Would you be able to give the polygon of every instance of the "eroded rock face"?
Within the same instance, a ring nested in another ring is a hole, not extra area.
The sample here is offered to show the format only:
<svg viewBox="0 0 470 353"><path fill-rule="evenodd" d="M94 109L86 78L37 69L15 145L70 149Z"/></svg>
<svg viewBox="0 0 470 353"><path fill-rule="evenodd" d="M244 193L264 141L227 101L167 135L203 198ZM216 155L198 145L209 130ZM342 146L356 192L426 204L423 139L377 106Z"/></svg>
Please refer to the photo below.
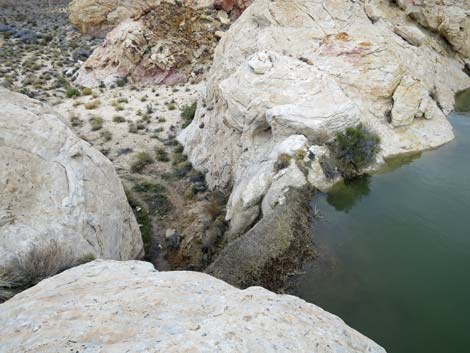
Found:
<svg viewBox="0 0 470 353"><path fill-rule="evenodd" d="M446 118L454 103L454 94L470 85L470 78L463 72L464 62L458 53L452 52L446 42L428 30L421 28L400 9L386 1L353 2L345 0L280 0L276 1L260 0L251 5L224 35L216 50L213 66L209 76L207 89L193 122L179 137L192 163L199 169L207 172L206 178L210 186L231 191L227 216L231 223L231 232L241 234L275 205L286 189L306 182L324 191L333 183L320 162L329 153L323 144L341 130L362 123L381 136L381 150L377 163L383 158L437 147L453 139L452 129ZM276 170L275 165L280 145L293 146L287 153L292 157L289 167ZM293 142L300 135L306 139L302 145Z"/></svg>
<svg viewBox="0 0 470 353"><path fill-rule="evenodd" d="M132 19L124 20L108 34L103 44L95 50L79 71L76 83L87 87L96 86L102 83L110 85L120 78L126 78L132 81L173 84L187 81L191 77L195 78L205 70L205 66L212 60L212 56L217 40L214 34L220 27L220 22L204 15L202 11L176 5L175 3L162 2L157 5L150 7L145 13Z"/></svg>
<svg viewBox="0 0 470 353"><path fill-rule="evenodd" d="M400 7L411 17L423 26L439 33L451 44L454 49L466 57L470 57L470 2L466 0L396 0Z"/></svg>
<svg viewBox="0 0 470 353"><path fill-rule="evenodd" d="M70 4L68 9L70 23L84 33L104 33L112 28L124 20L143 13L153 6L160 3L162 0L73 0Z"/></svg>
<svg viewBox="0 0 470 353"><path fill-rule="evenodd" d="M2 329L2 349L9 352L55 352L59 351L114 352L207 352L215 350L219 352L312 352L312 346L317 353L341 352L356 353L384 353L384 349L349 327L339 318L315 306L292 296L275 294L260 287L239 290L206 274L194 272L157 272L150 263L134 261L123 262L109 261L95 261L88 264L76 267L44 281L0 305L0 322Z"/></svg>
<svg viewBox="0 0 470 353"><path fill-rule="evenodd" d="M139 229L120 182L110 161L84 141L77 137L63 121L59 115L46 106L23 95L0 88L0 166L0 267L10 265L15 258L24 256L32 247L39 248L47 247L53 241L66 250L76 259L89 255L101 258L126 260L138 258L143 255L143 246Z"/></svg>
<svg viewBox="0 0 470 353"><path fill-rule="evenodd" d="M131 18L138 17L152 9L157 7L164 3L176 4L175 0L73 0L70 4L68 10L70 23L83 33L90 34L104 34L125 20ZM252 2L252 0L182 0L180 3L189 8L197 10L210 9L222 10L226 12L233 18L237 18Z"/></svg>

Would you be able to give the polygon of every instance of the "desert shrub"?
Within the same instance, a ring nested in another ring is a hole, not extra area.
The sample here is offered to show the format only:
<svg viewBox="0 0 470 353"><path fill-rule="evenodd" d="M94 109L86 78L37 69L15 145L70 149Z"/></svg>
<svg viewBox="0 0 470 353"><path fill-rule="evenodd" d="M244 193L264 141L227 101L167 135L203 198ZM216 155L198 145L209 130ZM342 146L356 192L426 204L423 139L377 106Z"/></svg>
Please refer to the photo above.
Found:
<svg viewBox="0 0 470 353"><path fill-rule="evenodd" d="M94 116L90 118L89 121L91 128L92 131L96 131L101 129L103 125L103 120L101 117L97 116Z"/></svg>
<svg viewBox="0 0 470 353"><path fill-rule="evenodd" d="M106 142L110 141L112 138L112 133L108 130L104 130L102 131L101 131L100 135L102 139Z"/></svg>
<svg viewBox="0 0 470 353"><path fill-rule="evenodd" d="M73 127L79 127L83 126L83 122L77 114L71 114L70 117L70 122Z"/></svg>
<svg viewBox="0 0 470 353"><path fill-rule="evenodd" d="M197 103L195 101L193 104L187 105L184 106L181 112L181 116L183 120L182 128L186 128L192 121L194 118L196 111L197 107Z"/></svg>
<svg viewBox="0 0 470 353"><path fill-rule="evenodd" d="M291 156L285 153L283 153L279 155L274 165L274 170L277 172L288 167L290 167L289 166L291 162Z"/></svg>
<svg viewBox="0 0 470 353"><path fill-rule="evenodd" d="M165 194L166 192L166 188L159 184L147 182L143 182L134 186L132 190L140 195L141 199L145 202L150 213L156 213L161 216L167 215L173 208L173 206Z"/></svg>
<svg viewBox="0 0 470 353"><path fill-rule="evenodd" d="M156 148L155 153L156 151L156 158L158 161L167 162L170 160L170 159L167 152L164 148Z"/></svg>
<svg viewBox="0 0 470 353"><path fill-rule="evenodd" d="M101 104L102 103L98 100L92 100L84 105L85 109L90 110L92 110L98 108Z"/></svg>
<svg viewBox="0 0 470 353"><path fill-rule="evenodd" d="M83 88L81 92L83 94L81 95L88 96L93 94L93 93L92 89L87 87Z"/></svg>
<svg viewBox="0 0 470 353"><path fill-rule="evenodd" d="M347 128L344 133L338 133L334 142L330 145L330 149L335 159L336 165L339 171L345 179L349 179L359 175L363 169L371 165L375 160L376 156L380 149L380 137L361 124L356 127Z"/></svg>
<svg viewBox="0 0 470 353"><path fill-rule="evenodd" d="M140 152L136 154L131 162L131 172L135 173L140 172L148 165L152 163L154 161L150 154L146 152Z"/></svg>
<svg viewBox="0 0 470 353"><path fill-rule="evenodd" d="M46 278L57 274L72 267L94 260L91 256L85 256L77 260L73 256L70 250L67 250L58 244L55 240L51 240L48 244L40 247L34 246L24 255L14 259L12 263L7 266L0 268L0 302L5 301L17 293L35 285Z"/></svg>
<svg viewBox="0 0 470 353"><path fill-rule="evenodd" d="M80 92L77 88L71 87L69 87L66 91L66 96L67 98L71 98L80 96Z"/></svg>
<svg viewBox="0 0 470 353"><path fill-rule="evenodd" d="M113 116L113 122L118 123L122 123L126 121L126 119L122 116L117 115Z"/></svg>

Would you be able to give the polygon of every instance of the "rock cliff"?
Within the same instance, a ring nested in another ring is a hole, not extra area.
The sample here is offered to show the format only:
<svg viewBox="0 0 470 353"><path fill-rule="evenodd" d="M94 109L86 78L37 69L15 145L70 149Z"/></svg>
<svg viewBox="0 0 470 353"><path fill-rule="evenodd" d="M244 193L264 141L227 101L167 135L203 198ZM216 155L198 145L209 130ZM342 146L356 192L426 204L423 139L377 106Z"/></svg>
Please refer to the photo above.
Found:
<svg viewBox="0 0 470 353"><path fill-rule="evenodd" d="M470 78L464 71L467 39L465 25L461 35L452 35L443 30L469 21L468 5L458 1L450 2L452 11L439 26L441 35L419 25L413 18L433 23L428 12L430 2L424 1L422 6L407 7L407 1L401 4L407 11L388 1L304 0L258 0L251 5L224 35L216 50L213 66L208 76L208 85L193 122L179 137L192 163L200 170L205 171L209 186L230 191L227 219L231 221L231 234L242 234L262 216L270 213L289 187L309 184L321 190L327 189L333 182L320 161L329 153L325 145L338 132L361 122L381 137L381 150L377 165L385 158L437 147L453 139L452 129L445 116L453 109L455 93L470 86ZM275 169L275 163L282 154L292 158L287 168Z"/></svg>
<svg viewBox="0 0 470 353"><path fill-rule="evenodd" d="M246 352L313 352L384 353L384 349L346 325L341 319L295 297L275 294L259 287L240 290L205 274L193 272L157 272L150 263L134 261L123 262L109 261L96 261L77 267L43 281L0 306L0 324L2 328L2 342L0 350L9 353L74 351L87 352Z"/></svg>
<svg viewBox="0 0 470 353"><path fill-rule="evenodd" d="M123 188L111 162L87 143L76 136L57 113L45 105L22 95L0 88L0 166L0 273L0 288L5 268L22 262L33 248L40 257L47 257L49 250L56 252L50 256L67 256L54 260L71 264L84 256L91 257L124 260L139 258L143 255L143 246L139 228L125 196ZM44 264L48 259L35 259Z"/></svg>

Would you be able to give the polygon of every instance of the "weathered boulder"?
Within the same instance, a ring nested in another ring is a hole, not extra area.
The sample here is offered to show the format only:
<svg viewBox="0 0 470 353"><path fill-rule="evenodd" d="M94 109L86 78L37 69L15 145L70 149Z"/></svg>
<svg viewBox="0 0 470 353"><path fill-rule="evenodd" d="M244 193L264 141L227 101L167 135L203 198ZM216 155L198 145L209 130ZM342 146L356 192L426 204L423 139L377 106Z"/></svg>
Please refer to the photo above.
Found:
<svg viewBox="0 0 470 353"><path fill-rule="evenodd" d="M227 219L231 221L231 232L242 234L276 202L274 195L283 195L278 191L308 183L322 190L328 188L333 182L324 169L321 158L329 154L323 145L338 132L361 122L380 136L382 149L377 162L392 156L434 148L453 139L452 129L445 116L453 109L455 93L470 86L470 77L463 72L465 63L458 53L452 51L443 39L426 29L421 29L399 7L391 5L389 1L374 0L365 2L353 2L345 0L258 0L251 5L224 35L216 50L207 88L193 122L179 137L190 160L196 168L205 172L209 187L231 191ZM291 152L292 160L287 168L275 169L275 164L280 155L272 152L295 135L305 136L306 144Z"/></svg>
<svg viewBox="0 0 470 353"><path fill-rule="evenodd" d="M164 0L73 0L68 6L69 19L72 25L79 29L83 33L88 33L101 34L111 29L124 20L143 13L152 7Z"/></svg>
<svg viewBox="0 0 470 353"><path fill-rule="evenodd" d="M171 0L73 0L68 7L69 19L72 25L78 29L83 33L90 34L104 34L125 20L141 16L153 8L157 8L163 3L170 3L178 6L177 1ZM229 14L231 18L236 18L251 4L252 0L184 0L179 3L194 10L215 9L222 10Z"/></svg>
<svg viewBox="0 0 470 353"><path fill-rule="evenodd" d="M78 72L76 83L85 86L96 86L102 83L109 85L114 83L118 79L126 78L132 81L173 84L187 81L191 77L195 77L204 71L204 67L210 63L217 40L214 34L220 27L220 22L204 15L203 11L195 10L167 2L163 2L151 7L144 14L123 21L107 35L103 44L94 51Z"/></svg>
<svg viewBox="0 0 470 353"><path fill-rule="evenodd" d="M84 256L122 260L140 258L143 254L143 247L139 228L125 195L124 190L111 162L86 142L77 137L56 112L41 103L22 95L0 88L0 166L0 272L0 278L3 273L2 269L16 263L16 259L25 257L32 248L46 255L51 244L56 245L68 256L69 263Z"/></svg>
<svg viewBox="0 0 470 353"><path fill-rule="evenodd" d="M408 15L414 19L421 25L439 33L451 44L453 48L465 56L470 58L470 2L467 0L395 0L399 5Z"/></svg>
<svg viewBox="0 0 470 353"><path fill-rule="evenodd" d="M2 328L2 350L9 353L74 351L95 352L221 352L314 352L383 353L384 349L346 325L342 320L314 305L292 296L275 294L260 287L239 290L206 274L194 272L157 272L150 263L134 261L123 262L109 261L95 261L67 271L43 281L0 306L0 324Z"/></svg>

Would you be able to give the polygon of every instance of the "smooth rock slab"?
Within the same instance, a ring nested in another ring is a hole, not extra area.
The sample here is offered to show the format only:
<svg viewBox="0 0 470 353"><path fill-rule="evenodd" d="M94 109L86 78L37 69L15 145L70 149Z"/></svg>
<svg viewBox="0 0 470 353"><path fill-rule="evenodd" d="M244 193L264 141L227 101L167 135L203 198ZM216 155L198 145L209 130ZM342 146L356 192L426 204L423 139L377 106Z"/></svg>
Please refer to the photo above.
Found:
<svg viewBox="0 0 470 353"><path fill-rule="evenodd" d="M0 324L2 328L0 352L135 352L192 352L314 352L383 353L384 349L349 327L339 318L317 307L293 296L277 295L259 287L240 290L208 275L194 272L157 272L150 263L134 261L123 262L109 261L97 261L71 269L44 281L0 305Z"/></svg>
<svg viewBox="0 0 470 353"><path fill-rule="evenodd" d="M111 162L99 152L75 135L58 114L47 106L24 95L11 92L5 89L0 90L0 267L9 265L16 257L21 257L33 247L39 249L50 246L51 241L56 242L60 247L69 252L71 257L78 259L86 255L93 255L98 258L125 260L138 258L143 255L143 247L140 232L133 213L127 201L124 190Z"/></svg>

